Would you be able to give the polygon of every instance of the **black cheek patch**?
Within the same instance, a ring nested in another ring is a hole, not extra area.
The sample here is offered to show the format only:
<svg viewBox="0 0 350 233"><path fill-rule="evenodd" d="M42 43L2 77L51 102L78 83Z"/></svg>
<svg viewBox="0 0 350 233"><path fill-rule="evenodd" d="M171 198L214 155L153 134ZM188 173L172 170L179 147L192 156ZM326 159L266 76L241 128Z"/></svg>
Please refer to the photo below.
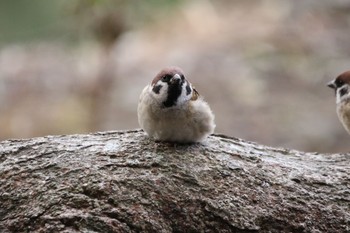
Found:
<svg viewBox="0 0 350 233"><path fill-rule="evenodd" d="M189 84L187 84L186 87L186 94L189 95L191 94L191 88Z"/></svg>
<svg viewBox="0 0 350 233"><path fill-rule="evenodd" d="M340 89L340 95L341 97L347 94L348 93L348 89L346 88L342 88L344 89Z"/></svg>
<svg viewBox="0 0 350 233"><path fill-rule="evenodd" d="M154 93L159 94L162 87L161 85L155 85L152 90Z"/></svg>

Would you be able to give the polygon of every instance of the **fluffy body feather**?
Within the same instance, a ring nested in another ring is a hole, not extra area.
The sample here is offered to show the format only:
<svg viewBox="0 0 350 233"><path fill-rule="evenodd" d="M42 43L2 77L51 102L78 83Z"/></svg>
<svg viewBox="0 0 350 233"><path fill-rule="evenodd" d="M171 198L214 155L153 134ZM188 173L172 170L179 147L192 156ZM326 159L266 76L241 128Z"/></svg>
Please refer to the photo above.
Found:
<svg viewBox="0 0 350 233"><path fill-rule="evenodd" d="M329 87L334 89L335 90L337 110L337 114L339 119L346 130L350 135L350 71L347 71L338 76L337 78L328 83Z"/></svg>
<svg viewBox="0 0 350 233"><path fill-rule="evenodd" d="M337 105L337 111L338 117L344 127L349 134L350 134L350 101L345 102L347 103Z"/></svg>
<svg viewBox="0 0 350 233"><path fill-rule="evenodd" d="M176 67L170 67L161 71L152 82L144 88L140 96L138 108L138 120L140 125L148 135L156 140L184 143L200 142L215 130L214 116L209 106L187 80L185 79L181 69Z"/></svg>

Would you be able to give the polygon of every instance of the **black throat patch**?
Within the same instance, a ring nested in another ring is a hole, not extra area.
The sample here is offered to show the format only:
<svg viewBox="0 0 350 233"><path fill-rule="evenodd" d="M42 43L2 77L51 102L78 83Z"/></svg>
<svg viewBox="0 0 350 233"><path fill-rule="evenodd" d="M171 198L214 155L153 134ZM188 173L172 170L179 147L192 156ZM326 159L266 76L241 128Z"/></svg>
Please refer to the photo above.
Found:
<svg viewBox="0 0 350 233"><path fill-rule="evenodd" d="M169 83L168 94L168 98L163 103L164 107L171 107L175 105L178 99L182 92L182 88L183 82L179 80L173 83Z"/></svg>

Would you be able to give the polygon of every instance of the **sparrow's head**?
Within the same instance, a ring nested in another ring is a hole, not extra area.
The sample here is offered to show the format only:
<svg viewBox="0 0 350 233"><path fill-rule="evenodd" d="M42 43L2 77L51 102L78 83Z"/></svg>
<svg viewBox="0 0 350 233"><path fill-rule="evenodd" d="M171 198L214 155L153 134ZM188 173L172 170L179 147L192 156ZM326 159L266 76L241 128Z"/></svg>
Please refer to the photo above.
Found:
<svg viewBox="0 0 350 233"><path fill-rule="evenodd" d="M181 69L177 67L169 67L160 71L153 80L151 84L151 94L162 106L164 108L179 106L185 103L190 100L198 97L198 93L195 91L190 82L187 81Z"/></svg>
<svg viewBox="0 0 350 233"><path fill-rule="evenodd" d="M350 101L350 71L348 71L341 74L336 78L327 84L327 86L334 89L335 90L336 98L336 102L339 103L343 101Z"/></svg>

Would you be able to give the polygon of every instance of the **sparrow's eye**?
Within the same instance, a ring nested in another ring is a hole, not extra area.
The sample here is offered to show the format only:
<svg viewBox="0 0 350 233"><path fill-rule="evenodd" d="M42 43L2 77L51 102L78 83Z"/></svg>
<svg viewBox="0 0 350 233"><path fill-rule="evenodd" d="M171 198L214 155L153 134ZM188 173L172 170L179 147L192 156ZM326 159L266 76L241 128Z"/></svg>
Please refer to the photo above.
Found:
<svg viewBox="0 0 350 233"><path fill-rule="evenodd" d="M335 83L338 88L344 85L345 84L343 80L339 79L338 78L335 82Z"/></svg>
<svg viewBox="0 0 350 233"><path fill-rule="evenodd" d="M172 77L172 76L168 74L168 75L163 76L161 80L164 82L169 82Z"/></svg>

